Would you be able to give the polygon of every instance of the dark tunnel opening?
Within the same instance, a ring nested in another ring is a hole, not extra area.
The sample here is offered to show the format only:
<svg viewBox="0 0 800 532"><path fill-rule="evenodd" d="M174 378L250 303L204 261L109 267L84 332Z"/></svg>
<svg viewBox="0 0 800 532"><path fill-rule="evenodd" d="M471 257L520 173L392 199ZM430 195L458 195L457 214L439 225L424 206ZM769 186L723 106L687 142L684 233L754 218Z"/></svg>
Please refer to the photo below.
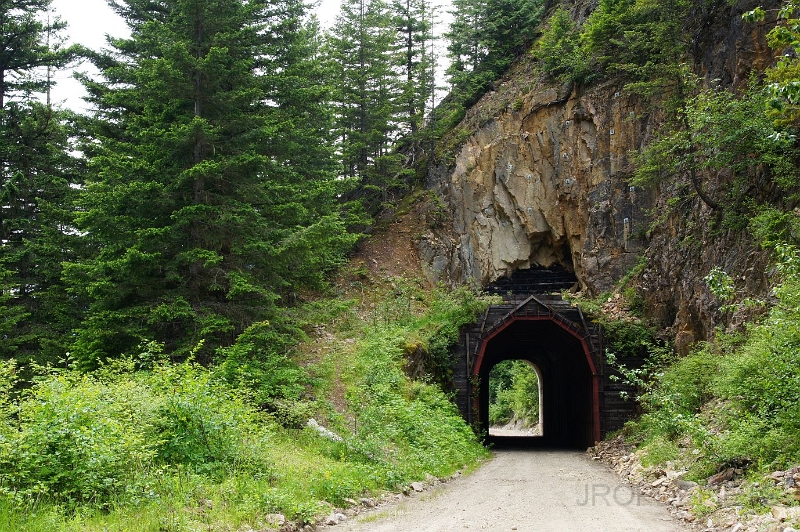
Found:
<svg viewBox="0 0 800 532"><path fill-rule="evenodd" d="M541 419L543 434L539 436L519 437L487 436L487 443L497 446L507 445L533 447L585 448L594 444L599 432L599 417L597 385L597 376L585 343L556 321L549 319L533 319L517 318L486 342L481 363L478 372L480 387L478 391L478 420L484 430L488 429L489 409L489 373L496 364L505 360L520 359L527 361L539 368L542 406Z"/></svg>

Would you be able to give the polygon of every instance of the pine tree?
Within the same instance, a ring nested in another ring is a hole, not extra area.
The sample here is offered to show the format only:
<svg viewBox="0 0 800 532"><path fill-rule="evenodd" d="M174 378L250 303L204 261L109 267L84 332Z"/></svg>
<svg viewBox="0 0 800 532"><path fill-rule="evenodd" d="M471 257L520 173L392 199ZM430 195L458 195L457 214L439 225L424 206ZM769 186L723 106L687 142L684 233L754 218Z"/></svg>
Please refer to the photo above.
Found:
<svg viewBox="0 0 800 532"><path fill-rule="evenodd" d="M448 41L448 51L451 62L447 72L455 99L465 106L475 103L495 79L509 67L515 58L525 51L533 41L534 31L544 12L544 0L453 0L453 17L447 37Z"/></svg>
<svg viewBox="0 0 800 532"><path fill-rule="evenodd" d="M42 68L58 68L68 63L78 51L77 47L61 48L58 38L59 32L65 28L66 24L55 16L51 19L46 14L53 0L0 0L0 109L5 109L9 97L27 97L34 93L41 93L48 89L52 81L48 76L41 76L38 70Z"/></svg>
<svg viewBox="0 0 800 532"><path fill-rule="evenodd" d="M433 30L434 10L429 0L395 0L393 5L399 41L400 64L404 78L401 84L402 92L400 97L401 113L401 131L404 136L409 137L415 145L418 141L417 137L434 91L434 72L435 64L432 53L434 44Z"/></svg>
<svg viewBox="0 0 800 532"><path fill-rule="evenodd" d="M129 352L142 343L154 340L165 344L167 351L179 357L194 353L203 361L209 360L217 346L229 345L250 324L265 319L283 294L303 277L308 268L289 266L312 261L314 273L335 265L351 241L335 211L332 165L323 161L302 170L313 144L324 141L319 130L303 122L312 122L322 99L318 95L308 100L291 94L290 86L299 86L305 95L314 95L313 69L303 70L311 60L300 20L306 8L297 1L237 0L123 0L110 3L130 26L131 38L110 40L114 53L98 54L95 60L105 80L85 80L97 112L85 150L91 159L79 222L94 253L93 259L69 266L69 281L91 301L88 317L79 330L73 351L79 364L87 368L106 357Z"/></svg>
<svg viewBox="0 0 800 532"><path fill-rule="evenodd" d="M2 220L0 255L0 267L8 272L0 284L8 299L6 312L17 317L0 347L0 355L36 360L41 363L57 361L66 352L65 339L78 318L80 303L66 292L61 280L63 263L74 259L81 244L71 225L75 187L82 179L80 162L70 155L72 144L70 138L75 130L65 121L69 114L36 102L21 103L7 103L0 135L2 162L7 172L0 196Z"/></svg>

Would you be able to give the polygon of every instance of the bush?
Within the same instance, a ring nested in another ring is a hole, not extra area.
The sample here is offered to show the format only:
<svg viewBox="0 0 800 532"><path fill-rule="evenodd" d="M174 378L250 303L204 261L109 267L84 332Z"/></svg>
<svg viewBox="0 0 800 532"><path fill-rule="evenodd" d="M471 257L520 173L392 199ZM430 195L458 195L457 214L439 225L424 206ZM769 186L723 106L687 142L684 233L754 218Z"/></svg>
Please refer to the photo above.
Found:
<svg viewBox="0 0 800 532"><path fill-rule="evenodd" d="M309 377L305 370L297 365L288 355L297 343L297 337L301 335L301 331L282 330L269 322L260 322L252 325L240 335L234 345L219 350L218 355L221 361L216 371L226 383L250 395L253 401L262 408L273 411L284 411L287 403L299 399L309 381Z"/></svg>
<svg viewBox="0 0 800 532"><path fill-rule="evenodd" d="M110 383L100 382L90 376L67 373L46 378L26 393L17 405L16 426L5 425L0 433L0 492L19 502L31 502L45 496L72 505L80 503L102 506L122 491L137 492L144 488L142 481L156 453L156 440L152 436L151 394L136 383L126 380Z"/></svg>
<svg viewBox="0 0 800 532"><path fill-rule="evenodd" d="M265 436L263 428L258 424L258 415L251 407L242 402L240 395L220 380L216 379L212 371L190 363L158 366L151 374L138 375L140 379L153 396L150 403L154 410L148 424L152 427L149 437L156 442L154 459L158 465L174 466L179 465L197 472L217 472L221 469L264 467L263 463L252 464L253 453L251 447Z"/></svg>
<svg viewBox="0 0 800 532"><path fill-rule="evenodd" d="M135 500L150 492L158 472L178 467L197 472L213 472L239 470L269 470L269 465L257 458L259 446L265 439L264 429L256 423L257 414L238 399L232 390L214 379L210 371L188 362L178 365L162 365L147 373L125 373L101 372L99 377L67 371L44 378L24 394L15 405L17 423L10 423L6 415L0 428L0 492L16 501L29 503L42 498L72 506L80 504L101 507L121 498Z"/></svg>
<svg viewBox="0 0 800 532"><path fill-rule="evenodd" d="M748 465L763 470L788 467L800 462L800 394L800 350L800 255L793 246L779 245L778 250L778 268L782 277L774 291L779 301L765 320L750 326L748 335L743 341L720 343L724 350L720 353L708 345L701 345L688 356L677 360L655 373L655 382L641 398L646 413L630 427L649 455L648 462L657 463L674 455L676 442L694 447L690 477L701 479L731 464Z"/></svg>

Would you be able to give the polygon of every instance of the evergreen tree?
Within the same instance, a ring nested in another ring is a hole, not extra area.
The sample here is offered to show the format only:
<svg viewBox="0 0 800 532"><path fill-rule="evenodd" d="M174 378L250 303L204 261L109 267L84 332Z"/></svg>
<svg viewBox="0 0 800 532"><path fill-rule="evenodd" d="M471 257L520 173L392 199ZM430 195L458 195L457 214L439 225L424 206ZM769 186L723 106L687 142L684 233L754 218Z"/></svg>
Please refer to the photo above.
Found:
<svg viewBox="0 0 800 532"><path fill-rule="evenodd" d="M336 110L336 130L345 177L358 179L361 193L377 192L379 201L387 199L388 189L399 184L394 179L400 167L398 157L391 150L397 135L401 88L397 69L396 32L388 5L382 0L345 0L328 40L328 52L332 65L334 85L337 89L334 95ZM372 210L377 206L373 204L367 206Z"/></svg>
<svg viewBox="0 0 800 532"><path fill-rule="evenodd" d="M5 309L0 309L6 320L3 341L0 345L0 356L14 356L24 361L34 359L41 363L57 361L66 352L65 339L80 314L80 303L66 292L61 280L63 263L74 259L81 240L71 226L75 186L82 181L81 164L71 156L73 128L65 120L67 113L56 111L36 101L23 104L7 103L0 132L0 152L5 173L0 198L1 225L0 268L7 271L0 284L6 298Z"/></svg>
<svg viewBox="0 0 800 532"><path fill-rule="evenodd" d="M447 37L449 41L448 49L451 64L447 72L452 88L467 107L475 102L495 79L507 69L515 58L527 49L533 40L533 31L539 22L544 11L544 2L540 0L453 0L453 17Z"/></svg>
<svg viewBox="0 0 800 532"><path fill-rule="evenodd" d="M49 0L0 0L0 324L0 357L14 356L25 361L34 358L40 362L55 361L62 355L64 337L73 324L78 308L74 299L67 295L60 281L62 263L72 258L76 242L71 227L71 199L81 178L77 161L70 156L72 128L67 125L67 115L37 101L37 93L48 91L51 84L51 69L63 67L76 55L77 48L61 48L59 34L65 24L58 19L48 20Z"/></svg>
<svg viewBox="0 0 800 532"><path fill-rule="evenodd" d="M70 284L91 301L88 317L79 330L73 350L79 364L87 368L106 357L131 351L136 345L155 339L178 357L194 353L202 360L209 360L217 346L228 345L252 323L266 318L280 297L310 271L315 275L336 264L352 242L336 212L333 175L325 150L314 152L313 146L326 140L312 124L324 98L315 92L306 31L301 21L305 8L299 1L237 0L122 0L110 2L131 28L131 38L110 40L113 51L94 57L105 79L85 82L97 111L85 149L91 160L79 221L95 256L68 268ZM303 169L309 158L318 156L323 160Z"/></svg>
<svg viewBox="0 0 800 532"><path fill-rule="evenodd" d="M582 46L587 57L592 59L591 69L596 72L623 76L630 81L628 88L644 94L661 94L683 90L680 86L690 42L688 27L691 19L702 22L709 14L699 12L694 16L689 16L691 9L703 10L704 3L693 3L686 0L639 1L629 0L602 0L586 22L581 36Z"/></svg>
<svg viewBox="0 0 800 532"><path fill-rule="evenodd" d="M485 0L453 0L451 13L452 18L447 35L448 43L447 49L450 63L447 73L452 88L463 87L467 82L471 73L476 71L486 54L486 50L482 47L481 36L482 26L485 19L487 8Z"/></svg>
<svg viewBox="0 0 800 532"><path fill-rule="evenodd" d="M0 109L5 109L8 98L12 96L29 96L34 93L41 93L48 89L51 83L50 76L41 77L40 68L57 68L65 65L78 52L76 47L61 48L58 38L59 32L65 28L65 23L56 17L51 20L46 14L53 0L0 0Z"/></svg>
<svg viewBox="0 0 800 532"><path fill-rule="evenodd" d="M401 130L403 135L411 138L411 142L416 144L418 134L434 91L434 73L435 63L433 55L433 29L434 12L430 0L395 0L393 5L398 33L399 43L400 63L404 78L401 84L402 93L400 97L401 113Z"/></svg>

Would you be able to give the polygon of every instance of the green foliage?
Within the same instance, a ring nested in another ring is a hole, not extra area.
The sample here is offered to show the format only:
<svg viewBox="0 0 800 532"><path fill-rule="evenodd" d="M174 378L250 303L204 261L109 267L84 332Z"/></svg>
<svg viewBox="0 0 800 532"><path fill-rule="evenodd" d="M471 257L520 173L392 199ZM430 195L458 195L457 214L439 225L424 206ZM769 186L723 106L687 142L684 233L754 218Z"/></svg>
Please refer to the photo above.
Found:
<svg viewBox="0 0 800 532"><path fill-rule="evenodd" d="M152 495L157 476L180 466L188 471L208 473L237 470L259 471L269 466L257 456L263 429L256 424L258 416L238 398L234 391L213 378L213 373L189 362L179 365L158 365L152 372L133 374L112 369L96 377L67 371L44 378L21 396L13 405L14 424L4 425L0 434L0 493L21 505L47 500L72 506L85 505L103 508L114 501L136 503Z"/></svg>
<svg viewBox="0 0 800 532"><path fill-rule="evenodd" d="M81 133L76 127L71 113L56 110L35 101L25 102L10 101L0 111L0 237L0 338L0 357L16 356L21 362L56 363L64 354L64 340L79 319L81 301L68 294L62 281L63 263L80 256L81 242L76 233L64 230L72 225L72 207L77 187L82 181L82 163L69 153L72 148L72 136Z"/></svg>
<svg viewBox="0 0 800 532"><path fill-rule="evenodd" d="M783 244L775 246L780 280L774 291L780 302L770 310L767 318L749 327L747 337L733 342L721 337L718 347L703 344L687 356L665 365L655 374L655 381L641 399L646 412L631 428L637 439L643 442L648 453L663 454L658 448L669 448L671 442L697 449L690 457L691 477L703 478L729 463L750 464L758 472L788 466L800 460L800 448L796 436L800 430L800 400L796 392L800 382L800 359L797 355L800 344L800 255L795 247ZM728 293L723 277L720 288L724 293Z"/></svg>
<svg viewBox="0 0 800 532"><path fill-rule="evenodd" d="M469 291L424 291L415 283L397 279L390 288L389 305L376 306L366 322L354 321L360 341L350 343L353 353L332 352L346 388L347 418L309 395L330 386L309 378L317 370L301 369L289 354L303 333L277 320L255 324L242 333L234 345L220 350L221 365L207 369L192 362L170 363L166 346L152 341L134 348L132 357L108 362L89 375L67 370L44 375L28 390L11 393L19 376L14 361L0 364L0 529L102 530L110 528L179 530L207 524L238 527L255 526L267 513L282 513L296 522L312 523L332 505L346 505L346 500L401 486L429 475L445 476L487 454L439 385L412 381L405 373L406 345L417 340L444 352L461 324L471 321L486 302ZM315 320L335 320L355 302L315 304L308 313L293 311L292 317L308 327ZM311 428L298 428L314 415L341 436L341 440L327 439Z"/></svg>
<svg viewBox="0 0 800 532"><path fill-rule="evenodd" d="M474 434L439 387L430 384L410 382L404 374L402 368L406 332L398 327L382 326L372 330L359 346L359 362L355 369L361 377L356 380L348 395L348 401L357 416L353 443L362 458L381 466L381 475L390 485L408 481L422 470L437 475L462 466L483 455L483 451L477 444Z"/></svg>
<svg viewBox="0 0 800 532"><path fill-rule="evenodd" d="M766 100L769 113L779 127L792 126L796 128L800 117L800 60L797 55L800 50L800 20L797 16L800 5L794 0L787 0L778 12L778 24L768 33L768 44L777 51L782 51L791 47L795 53L786 53L779 56L777 64L767 70L769 96ZM742 15L745 21L750 22L763 21L766 15L765 9L759 7Z"/></svg>
<svg viewBox="0 0 800 532"><path fill-rule="evenodd" d="M220 362L216 370L224 380L233 386L246 391L254 402L262 408L273 410L277 409L283 400L298 400L310 378L289 356L297 341L296 332L294 336L269 322L261 322L252 325L240 335L234 345L219 350L218 355Z"/></svg>
<svg viewBox="0 0 800 532"><path fill-rule="evenodd" d="M563 6L559 6L549 19L541 36L534 49L535 56L541 61L543 70L549 77L559 81L571 81L579 83L586 82L590 78L585 52L579 41L580 33L569 12Z"/></svg>
<svg viewBox="0 0 800 532"><path fill-rule="evenodd" d="M699 422L695 419L701 407L713 397L713 384L720 365L720 358L708 345L694 350L689 356L676 359L667 369L663 369L654 376L658 379L642 396L641 401L647 413L643 417L641 422L648 425L655 435L673 438L685 432L694 433L699 427Z"/></svg>
<svg viewBox="0 0 800 532"><path fill-rule="evenodd" d="M422 324L421 330L423 335L427 337L427 347L426 372L445 389L451 389L453 366L454 362L451 355L451 347L457 342L460 329L464 326L474 321L479 312L485 309L486 302L476 296L474 292L465 287L451 291L446 297L442 291L438 293L429 310L430 321Z"/></svg>
<svg viewBox="0 0 800 532"><path fill-rule="evenodd" d="M45 498L73 505L80 504L103 505L126 490L133 495L145 488L142 478L146 466L155 454L154 442L148 433L148 416L141 416L148 407L148 397L133 382L102 383L88 376L65 374L51 377L39 383L15 405L16 423L4 426L0 441L0 492L21 505Z"/></svg>
<svg viewBox="0 0 800 532"><path fill-rule="evenodd" d="M79 50L77 46L64 48L60 33L66 26L65 22L57 17L45 16L50 9L53 0L17 0L0 4L0 18L3 22L3 32L4 38L0 44L0 111L4 110L9 98L22 96L28 98L34 93L44 93L53 83L51 76L45 77L46 67L53 69L62 68L75 57Z"/></svg>
<svg viewBox="0 0 800 532"><path fill-rule="evenodd" d="M685 24L692 2L685 0L601 0L598 6L591 14L583 26L580 38L582 51L589 60L589 71L604 73L608 76L621 75L630 81L628 88L647 95L656 95L668 88L674 88L681 60L686 55L688 39Z"/></svg>
<svg viewBox="0 0 800 532"><path fill-rule="evenodd" d="M722 208L726 213L725 224L741 230L750 214L759 212L764 199L759 197L758 189L765 187L764 178L768 178L787 194L792 195L798 179L796 164L797 149L775 128L767 115L763 112L764 88L754 81L740 97L723 89L704 89L687 99L683 107L678 113L680 118L637 155L637 168L632 183L639 186L676 178L680 175L689 175L697 192L709 205ZM717 181L723 185L713 198L705 191L704 181Z"/></svg>
<svg viewBox="0 0 800 532"><path fill-rule="evenodd" d="M677 459L681 457L681 449L673 440L661 434L657 434L650 439L643 447L644 452L642 456L642 465L645 467L658 466Z"/></svg>
<svg viewBox="0 0 800 532"><path fill-rule="evenodd" d="M332 269L340 265L357 237L350 233L338 199L345 183L337 179L331 132L333 118L327 89L317 82L324 72L315 56L318 27L304 23L307 7L301 2L285 2L279 10L266 3L217 0L200 4L183 0L172 0L159 7L141 0L129 0L113 4L130 28L130 38L111 40L113 50L92 56L103 75L103 81L83 80L98 111L88 122L88 134L81 147L89 159L89 180L81 195L78 226L91 250L88 257L68 264L64 272L72 293L88 301L88 313L76 332L71 354L82 369L91 369L104 359L131 352L136 346L154 340L163 344L175 358L186 357L200 342L199 361L210 362L219 347L230 346L249 325L265 320L277 304L287 302L301 286L319 287Z"/></svg>
<svg viewBox="0 0 800 532"><path fill-rule="evenodd" d="M537 374L530 364L522 360L506 360L494 366L490 372L489 379L489 425L501 425L511 422L519 423L523 427L530 427L536 425L539 420L539 391Z"/></svg>
<svg viewBox="0 0 800 532"><path fill-rule="evenodd" d="M544 12L544 3L540 0L531 1L509 0L455 0L453 15L448 34L448 55L452 61L447 71L451 87L450 99L441 111L443 115L454 114L448 121L452 121L459 114L459 110L474 104L490 86L533 41L534 32Z"/></svg>
<svg viewBox="0 0 800 532"><path fill-rule="evenodd" d="M719 267L714 267L704 279L712 293L721 301L726 302L732 300L735 296L735 288L731 277Z"/></svg>
<svg viewBox="0 0 800 532"><path fill-rule="evenodd" d="M381 0L349 0L342 3L340 13L327 37L326 50L334 85L332 97L336 109L334 125L336 138L342 161L342 175L357 182L359 186L352 197L357 197L368 212L374 215L407 185L403 177L403 157L391 148L404 121L415 134L430 90L429 76L430 60L424 47L429 44L429 21L417 19L430 8L424 1L415 6L395 4L403 13L394 14L388 2ZM406 71L406 81L396 73L398 64ZM402 37L405 57L398 51L398 40Z"/></svg>
<svg viewBox="0 0 800 532"><path fill-rule="evenodd" d="M656 344L654 329L640 322L621 320L603 322L603 328L608 347L608 351L613 352L617 358L645 357Z"/></svg>

